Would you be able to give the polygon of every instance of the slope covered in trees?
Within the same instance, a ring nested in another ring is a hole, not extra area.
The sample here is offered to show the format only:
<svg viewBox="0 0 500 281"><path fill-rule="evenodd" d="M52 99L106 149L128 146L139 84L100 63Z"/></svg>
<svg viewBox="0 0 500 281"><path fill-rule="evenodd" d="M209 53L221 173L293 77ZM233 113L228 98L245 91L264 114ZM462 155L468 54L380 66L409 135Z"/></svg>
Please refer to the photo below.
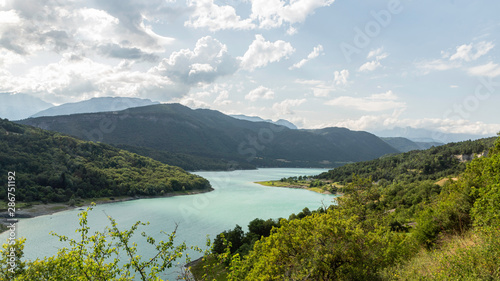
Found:
<svg viewBox="0 0 500 281"><path fill-rule="evenodd" d="M374 135L366 132L351 131L344 128L329 128L318 130L295 130L265 122L253 122L236 119L213 110L201 109L194 110L179 104L162 104L128 109L124 111L34 118L27 119L19 122L26 124L75 136L82 139L102 142L118 146L169 164L175 164L187 169L217 169L263 167L333 167L349 162L373 159L389 153L397 153L398 151ZM184 160L184 155L189 155L191 159Z"/></svg>
<svg viewBox="0 0 500 281"><path fill-rule="evenodd" d="M371 177L375 181L381 180L390 182L397 181L420 181L428 179L435 180L452 175L456 175L465 170L464 155L472 157L487 151L493 144L496 138L488 138L472 141L467 141L456 143L451 143L421 151L412 151L400 154L387 156L382 158L364 162L352 163L333 169L318 176L318 178L331 180L335 182L345 183L352 180L353 175L364 177Z"/></svg>
<svg viewBox="0 0 500 281"><path fill-rule="evenodd" d="M66 202L72 198L90 198L125 195L132 196L157 196L176 191L209 189L210 185L208 181L198 176L190 174L180 168L166 165L154 160L141 156L104 144L83 141L64 135L10 122L0 119L0 173L6 176L8 171L16 171L16 201ZM0 190L0 200L6 200L7 188Z"/></svg>
<svg viewBox="0 0 500 281"><path fill-rule="evenodd" d="M330 206L325 212L316 212L300 218L281 219L268 236L256 241L251 250L241 250L227 252L223 259L228 265L227 270L227 280L425 280L429 279L446 280L495 280L500 278L500 242L500 158L500 138L493 146L494 138L471 142L451 144L439 149L434 148L419 154L409 153L378 160L348 165L347 169L335 175L334 171L323 174L323 178L334 175L345 184L343 188L344 195L338 198L338 204ZM410 177L391 171L400 165L409 165L418 159L423 167L437 159L445 160L449 156L453 165L437 166L421 177L416 174ZM489 150L488 156L480 157L462 164L454 155L480 153ZM457 177L436 184L436 180L444 175ZM391 181L382 180L383 171L388 172ZM235 229L224 233L233 241ZM391 163L379 169L373 169L382 163Z"/></svg>

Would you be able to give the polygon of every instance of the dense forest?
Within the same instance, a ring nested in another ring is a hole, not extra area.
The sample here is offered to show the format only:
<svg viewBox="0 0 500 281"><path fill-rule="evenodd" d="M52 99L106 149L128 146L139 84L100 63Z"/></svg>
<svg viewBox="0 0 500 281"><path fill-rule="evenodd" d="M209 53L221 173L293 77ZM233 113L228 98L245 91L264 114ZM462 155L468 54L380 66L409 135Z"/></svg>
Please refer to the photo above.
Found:
<svg viewBox="0 0 500 281"><path fill-rule="evenodd" d="M452 175L456 175L464 171L466 166L462 155L473 157L486 152L492 146L495 141L494 137L491 138L447 144L420 151L417 150L395 155L390 155L369 161L351 163L331 170L318 176L319 179L331 180L335 182L344 183L351 182L354 175L366 178L371 176L374 181L391 182L410 182L426 180L435 180Z"/></svg>
<svg viewBox="0 0 500 281"><path fill-rule="evenodd" d="M500 218L500 141L493 138L452 144L419 152L415 151L371 161L350 164L315 177L324 181L333 179L343 184L343 196L337 198L337 204L311 212L305 208L299 215L292 214L288 219L270 220L254 220L248 225L249 233L244 233L239 226L221 233L215 238L212 256L204 258L204 262L194 265L198 280L211 280L212 276L219 280L424 280L428 279L445 280L498 280L500 276ZM219 258L219 266L215 272L199 268L213 266L214 256ZM457 155L475 155L476 159L465 162L459 160ZM264 225L273 226L269 233ZM222 240L229 250L223 251Z"/></svg>
<svg viewBox="0 0 500 281"><path fill-rule="evenodd" d="M166 165L154 160L141 156L104 144L78 140L72 137L27 126L14 123L0 119L0 173L6 175L8 171L16 171L16 200L27 202L37 201L46 202L67 202L73 198L88 198L122 196L157 196L176 191L201 190L210 188L209 182L201 177L187 173L180 168ZM6 200L6 189L0 189L0 200Z"/></svg>

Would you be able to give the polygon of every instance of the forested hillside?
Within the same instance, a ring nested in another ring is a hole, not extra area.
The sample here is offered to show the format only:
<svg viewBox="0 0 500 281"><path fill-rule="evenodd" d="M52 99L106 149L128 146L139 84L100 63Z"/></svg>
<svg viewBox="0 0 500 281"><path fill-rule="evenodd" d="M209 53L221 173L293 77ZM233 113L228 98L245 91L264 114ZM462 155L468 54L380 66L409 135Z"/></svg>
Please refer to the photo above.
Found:
<svg viewBox="0 0 500 281"><path fill-rule="evenodd" d="M50 202L66 202L72 198L89 198L126 195L131 196L141 195L156 196L175 191L194 190L201 190L210 188L209 182L201 177L190 174L179 168L166 165L154 160L115 148L109 145L78 140L72 137L27 126L14 123L0 119L0 173L6 176L8 171L16 171L16 200L27 202L35 201ZM6 200L7 189L0 189L0 200Z"/></svg>
<svg viewBox="0 0 500 281"><path fill-rule="evenodd" d="M306 210L299 215L277 221L267 220L273 228L270 232L261 234L259 239L248 242L249 238L255 237L255 220L249 227L250 232L246 235L237 228L225 232L214 241L218 246L222 237L227 239L231 250L223 252L216 246L212 256L204 259L211 262L218 256L220 264L216 273L224 272L224 279L206 269L204 273L219 280L457 280L500 280L500 218L500 137L494 144L494 138L454 144L417 153L408 153L383 159L348 165L321 175L322 179L331 178L344 182L343 195L336 200L338 204L312 213ZM455 155L477 154L488 150L488 156L478 157L462 164ZM421 168L420 173L408 175L407 170ZM231 247L239 235L239 248ZM447 180L436 182L443 174ZM244 243L249 243L253 246L248 250ZM431 167L423 172L427 164ZM199 280L206 280L197 274ZM257 224L263 226L264 220Z"/></svg>
<svg viewBox="0 0 500 281"><path fill-rule="evenodd" d="M209 170L235 168L276 167L334 167L350 162L373 159L389 153L398 153L398 151L374 135L366 132L351 131L344 128L329 128L318 130L295 130L265 122L252 122L233 118L214 110L200 109L193 110L180 104L162 104L128 109L124 111L34 118L27 119L19 122L26 124L75 136L86 140L99 141L121 147L166 163L178 165L186 169Z"/></svg>
<svg viewBox="0 0 500 281"><path fill-rule="evenodd" d="M472 141L467 141L455 143L451 143L421 151L412 151L380 158L369 161L348 164L331 170L318 176L318 178L331 180L335 182L340 182L345 183L352 180L353 175L364 177L370 177L375 181L383 180L388 182L409 180L412 181L419 181L428 179L435 180L451 175L456 175L465 170L466 165L463 158L478 156L489 149L495 141L495 138L488 138Z"/></svg>

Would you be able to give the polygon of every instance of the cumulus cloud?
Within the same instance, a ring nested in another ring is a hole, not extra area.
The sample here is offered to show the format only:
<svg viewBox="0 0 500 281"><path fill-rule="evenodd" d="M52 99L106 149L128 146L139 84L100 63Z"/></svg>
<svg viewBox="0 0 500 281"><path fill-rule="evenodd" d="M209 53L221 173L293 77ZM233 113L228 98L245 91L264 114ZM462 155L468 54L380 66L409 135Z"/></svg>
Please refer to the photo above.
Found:
<svg viewBox="0 0 500 281"><path fill-rule="evenodd" d="M164 59L156 66L152 72L168 77L176 82L188 85L194 85L202 83L209 83L214 81L218 77L233 73L237 70L238 64L237 60L228 54L226 45L223 44L210 36L199 38L193 50L185 49L172 53L169 58Z"/></svg>
<svg viewBox="0 0 500 281"><path fill-rule="evenodd" d="M282 40L278 40L274 42L266 41L262 35L259 34L255 36L255 40L251 44L248 49L243 56L238 58L241 60L241 68L252 71L257 68L266 66L268 64L274 62L279 62L282 58L286 58L295 51L291 44Z"/></svg>
<svg viewBox="0 0 500 281"><path fill-rule="evenodd" d="M292 107L295 107L300 105L306 102L306 99L286 99L282 101L277 103L273 104L272 108L275 113L275 115L280 116L287 115L291 115L295 113L292 109Z"/></svg>
<svg viewBox="0 0 500 281"><path fill-rule="evenodd" d="M158 58L152 54L164 51L164 46L173 42L172 38L161 36L154 32L148 21L168 14L167 2L158 0L148 1L135 1L131 0L117 1L97 1L93 2L97 7L87 7L88 3L83 1L7 1L0 14L0 48L22 55L35 55L40 52L50 52L63 53L67 51L85 53L89 55L95 52L99 55L122 59L141 60L152 60Z"/></svg>
<svg viewBox="0 0 500 281"><path fill-rule="evenodd" d="M381 66L380 62L375 60L374 61L370 61L360 66L359 71L372 71L376 69Z"/></svg>
<svg viewBox="0 0 500 281"><path fill-rule="evenodd" d="M453 69L460 69L465 70L468 74L476 76L479 75L494 77L499 75L495 64L491 62L486 64L475 67L468 67L467 63L475 61L489 52L495 45L491 42L482 41L477 43L464 44L456 47L456 50L454 54L442 51L442 58L438 59L420 61L415 64L417 68L422 69L424 74L428 74L432 71L443 71Z"/></svg>
<svg viewBox="0 0 500 281"><path fill-rule="evenodd" d="M304 22L308 15L313 14L316 9L333 4L334 0L300 0L290 1L272 0L251 0L252 6L252 13L249 17L258 21L261 28L273 28L278 27L286 23L291 24Z"/></svg>
<svg viewBox="0 0 500 281"><path fill-rule="evenodd" d="M346 69L343 70L334 72L334 83L337 85L346 85L348 82L349 75L349 71Z"/></svg>
<svg viewBox="0 0 500 281"><path fill-rule="evenodd" d="M376 69L380 67L381 65L380 61L388 57L388 53L384 53L382 47L379 48L374 50L371 50L367 56L368 60L374 58L374 60L369 61L360 66L359 71L364 72L374 71Z"/></svg>
<svg viewBox="0 0 500 281"><path fill-rule="evenodd" d="M476 60L480 57L488 53L495 45L491 42L487 42L483 41L475 44L471 43L472 44L465 44L457 47L455 54L451 55L450 60L462 60L467 62Z"/></svg>
<svg viewBox="0 0 500 281"><path fill-rule="evenodd" d="M269 100L274 99L274 92L270 89L263 86L259 86L248 93L245 97L245 99L252 101L256 101L260 99L262 99Z"/></svg>
<svg viewBox="0 0 500 281"><path fill-rule="evenodd" d="M232 103L231 99L230 101L229 98L229 92L226 90L222 90L215 100L214 99L214 104L219 105L226 105Z"/></svg>
<svg viewBox="0 0 500 281"><path fill-rule="evenodd" d="M373 115L364 115L357 119L344 119L324 126L330 126L345 127L354 130L363 130L374 131L397 127L407 127L418 128L440 132L447 133L489 135L491 136L496 134L500 129L500 124L489 124L482 122L475 122L467 120L461 120L434 118L413 119L405 118L400 118L401 111L395 111L391 114ZM439 135L435 138L439 140ZM444 138L442 141L446 141Z"/></svg>
<svg viewBox="0 0 500 281"><path fill-rule="evenodd" d="M327 105L338 106L355 109L362 111L376 112L381 111L398 109L405 108L406 104L403 102L397 101L398 97L390 90L386 92L379 94L374 94L367 97L361 97L341 96L326 102Z"/></svg>
<svg viewBox="0 0 500 281"><path fill-rule="evenodd" d="M313 51L306 57L308 58L303 59L289 68L291 70L300 68L304 65L309 61L319 56L323 50L323 46L321 45L317 45L319 46L314 47Z"/></svg>
<svg viewBox="0 0 500 281"><path fill-rule="evenodd" d="M113 66L96 62L92 60L67 53L60 61L43 66L32 67L24 76L13 76L8 73L0 76L1 91L20 92L37 95L47 101L57 103L75 101L101 96L124 96L129 97L142 96L157 99L155 94L167 92L172 95L184 93L187 89L182 89L167 77L136 71L132 71L123 65Z"/></svg>
<svg viewBox="0 0 500 281"><path fill-rule="evenodd" d="M254 29L256 26L251 19L247 19L243 20L236 14L236 10L232 7L228 5L221 6L214 4L214 0L196 0L188 2L190 7L194 9L193 13L190 15L189 20L185 22L185 26L188 26L196 28L207 28L211 31L215 31L227 29Z"/></svg>
<svg viewBox="0 0 500 281"><path fill-rule="evenodd" d="M189 18L183 25L195 28L207 28L211 31L225 30L230 29L244 29L244 30L261 28L265 29L282 27L284 24L288 25L287 32L290 36L296 33L296 29L291 25L302 22L317 9L323 7L330 6L335 0L297 0L291 1L273 0L250 0L251 10L251 15L247 18L243 19L237 13L236 9L229 5L216 5L213 0L188 0L188 6L192 11Z"/></svg>

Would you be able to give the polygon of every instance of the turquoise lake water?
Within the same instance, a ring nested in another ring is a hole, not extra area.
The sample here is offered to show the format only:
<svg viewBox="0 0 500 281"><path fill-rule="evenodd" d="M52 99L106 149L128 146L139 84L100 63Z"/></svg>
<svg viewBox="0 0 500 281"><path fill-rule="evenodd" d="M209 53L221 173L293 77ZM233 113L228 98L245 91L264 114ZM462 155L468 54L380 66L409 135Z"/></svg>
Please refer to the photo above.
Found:
<svg viewBox="0 0 500 281"><path fill-rule="evenodd" d="M282 217L287 218L292 213L298 213L305 207L314 210L322 206L332 204L333 195L325 195L305 190L262 186L254 183L255 181L276 180L285 177L305 175L315 175L327 170L322 169L274 168L253 170L225 172L194 172L210 181L214 191L202 194L162 198L134 200L130 201L99 205L89 214L89 223L93 230L102 231L109 223L107 215L113 216L122 230L128 229L136 221L150 222L151 225L138 229L137 238L143 230L160 241L165 236L161 231L171 233L178 224L176 241L180 242L185 241L187 245L205 246L207 233L212 239L219 233L225 230L234 228L237 223L246 230L248 223L255 218L265 219ZM17 227L17 237L23 237L27 238L25 246L25 258L32 259L56 254L58 248L69 246L49 234L51 231L66 236L77 238L75 231L78 227L78 208L50 215L21 220ZM174 281L179 268L170 270L164 277ZM139 253L145 257L152 255L151 249L144 247L144 251ZM5 241L8 233L0 234L0 240ZM139 246L144 245L139 239ZM193 258L199 257L193 253Z"/></svg>

